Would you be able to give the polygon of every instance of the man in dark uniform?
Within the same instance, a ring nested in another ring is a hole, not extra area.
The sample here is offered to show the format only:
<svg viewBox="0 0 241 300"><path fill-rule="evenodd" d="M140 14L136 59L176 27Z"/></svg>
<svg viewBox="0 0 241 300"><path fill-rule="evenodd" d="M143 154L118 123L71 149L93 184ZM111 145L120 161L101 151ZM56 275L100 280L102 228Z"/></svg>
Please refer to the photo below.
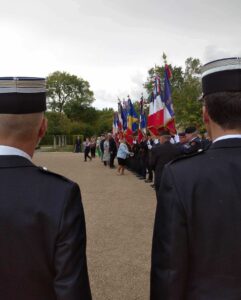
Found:
<svg viewBox="0 0 241 300"><path fill-rule="evenodd" d="M60 175L52 173L43 168L35 166L31 160L37 143L44 136L47 125L44 113L46 106L45 79L35 78L0 78L0 199L0 299L7 300L77 300L81 299L90 300L91 295L87 270L86 255L86 235L84 213L79 188L77 184Z"/></svg>
<svg viewBox="0 0 241 300"><path fill-rule="evenodd" d="M204 97L203 118L210 136L213 142L209 149L195 154L191 157L178 159L165 167L159 192L154 230L152 254L151 283L151 300L191 300L195 299L204 300L241 300L241 186L240 182L241 174L241 58L219 60L209 63L203 67L202 83Z"/></svg>
<svg viewBox="0 0 241 300"><path fill-rule="evenodd" d="M148 149L147 162L148 178L144 181L147 183L149 183L153 181L153 170L151 166L151 153L153 142L153 141L150 135L148 135L147 146Z"/></svg>
<svg viewBox="0 0 241 300"><path fill-rule="evenodd" d="M182 150L183 150L183 154L192 154L198 151L202 148L202 144L201 140L198 135L198 133L196 127L192 126L185 129L185 135L187 143L183 145Z"/></svg>
<svg viewBox="0 0 241 300"><path fill-rule="evenodd" d="M185 145L187 143L187 139L186 134L185 132L179 132L178 134L179 138L179 142L176 144Z"/></svg>
<svg viewBox="0 0 241 300"><path fill-rule="evenodd" d="M144 135L141 141L140 142L139 146L140 148L139 152L140 158L140 172L141 176L140 179L146 179L146 173L148 162L148 149L147 140L147 136Z"/></svg>
<svg viewBox="0 0 241 300"><path fill-rule="evenodd" d="M160 138L159 136L160 143L157 147L153 147L151 153L151 166L153 169L155 173L155 177L154 181L156 193L157 193L160 185L162 174L163 169L166 163L167 163L173 159L180 155L180 151L175 145L170 142L171 138L170 132L166 130L162 130L161 132L160 130Z"/></svg>
<svg viewBox="0 0 241 300"><path fill-rule="evenodd" d="M175 144L176 147L179 148L180 151L183 155L184 153L184 148L187 148L187 140L185 132L183 131L184 132L179 132L178 135L179 141L176 143Z"/></svg>
<svg viewBox="0 0 241 300"><path fill-rule="evenodd" d="M117 154L117 148L116 143L111 133L107 134L109 135L109 144L110 160L110 168L114 168L114 160Z"/></svg>
<svg viewBox="0 0 241 300"><path fill-rule="evenodd" d="M136 136L134 136L133 143L131 147L131 152L134 154L132 158L131 156L129 159L131 162L131 170L135 173L137 177L141 177L141 174L140 169L141 171L140 164L140 146L138 142L138 140Z"/></svg>
<svg viewBox="0 0 241 300"><path fill-rule="evenodd" d="M104 149L105 135L103 135L102 134L100 143L101 157L101 161L103 161Z"/></svg>

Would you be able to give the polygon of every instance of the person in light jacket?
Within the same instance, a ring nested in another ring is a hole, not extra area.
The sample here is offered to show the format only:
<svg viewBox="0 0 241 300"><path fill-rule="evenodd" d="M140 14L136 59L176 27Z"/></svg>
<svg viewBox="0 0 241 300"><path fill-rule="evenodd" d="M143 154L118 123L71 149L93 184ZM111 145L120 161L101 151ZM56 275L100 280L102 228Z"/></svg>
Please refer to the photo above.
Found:
<svg viewBox="0 0 241 300"><path fill-rule="evenodd" d="M122 139L121 141L120 139L120 143L117 154L118 163L117 174L124 175L124 171L126 164L126 160L128 156L128 155L132 155L131 151L130 153L127 146L125 142L125 139Z"/></svg>

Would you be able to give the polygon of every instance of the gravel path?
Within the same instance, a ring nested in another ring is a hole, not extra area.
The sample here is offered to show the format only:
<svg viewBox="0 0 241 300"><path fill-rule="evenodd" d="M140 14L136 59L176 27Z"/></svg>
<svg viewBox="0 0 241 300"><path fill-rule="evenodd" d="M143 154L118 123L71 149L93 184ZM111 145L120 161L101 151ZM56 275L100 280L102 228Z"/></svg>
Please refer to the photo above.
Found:
<svg viewBox="0 0 241 300"><path fill-rule="evenodd" d="M102 164L98 157L89 162L83 162L83 154L67 153L47 153L39 152L35 154L34 161L37 165L45 166L50 170L61 174L71 179L79 184L81 190L86 217L87 235L87 248L88 264L91 287L94 300L147 300L149 297L149 284L150 262L151 244L155 209L156 203L154 190L146 183L136 178L134 175L127 171L124 176L118 176L115 169L110 169Z"/></svg>

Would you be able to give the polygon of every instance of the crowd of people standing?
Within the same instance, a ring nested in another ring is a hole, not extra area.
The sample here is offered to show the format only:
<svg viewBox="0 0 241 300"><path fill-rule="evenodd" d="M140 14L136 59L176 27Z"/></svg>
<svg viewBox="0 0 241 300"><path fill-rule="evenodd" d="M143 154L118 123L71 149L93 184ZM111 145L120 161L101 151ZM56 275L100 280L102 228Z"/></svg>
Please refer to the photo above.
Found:
<svg viewBox="0 0 241 300"><path fill-rule="evenodd" d="M154 137L150 135L145 135L139 143L137 138L136 138L131 149L134 155L128 159L127 164L128 168L135 173L138 178L146 183L151 183L151 187L158 191L160 185L162 170L167 163L179 157L183 156L192 155L209 147L211 143L207 137L201 137L195 127L189 127L184 130L186 131L178 133L178 141L166 130L160 130L159 135Z"/></svg>
<svg viewBox="0 0 241 300"><path fill-rule="evenodd" d="M87 159L92 160L95 156L95 152L100 157L104 166L107 166L112 169L117 167L117 175L124 175L124 170L126 168L133 172L138 178L146 183L150 183L153 188L158 191L161 179L162 171L165 164L172 160L182 156L192 155L209 147L211 143L207 136L201 136L196 127L192 126L187 128L183 132L179 132L176 137L172 136L168 130L160 129L158 137L148 134L143 136L143 137L139 142L137 135L134 139L132 145L126 143L125 138L122 138L118 140L110 133L104 134L97 138L87 138L83 143L84 160L87 161ZM114 164L116 158L118 166Z"/></svg>

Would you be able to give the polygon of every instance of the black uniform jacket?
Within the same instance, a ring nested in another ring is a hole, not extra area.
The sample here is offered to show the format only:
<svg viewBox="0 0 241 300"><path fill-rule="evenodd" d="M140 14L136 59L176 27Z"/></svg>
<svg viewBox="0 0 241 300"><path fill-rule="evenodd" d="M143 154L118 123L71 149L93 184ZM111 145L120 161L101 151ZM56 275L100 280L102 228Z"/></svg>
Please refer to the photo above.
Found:
<svg viewBox="0 0 241 300"><path fill-rule="evenodd" d="M78 185L60 175L54 174L37 167L25 158L18 156L0 156L0 299L5 300L87 300L91 299L86 260L86 239L84 214Z"/></svg>
<svg viewBox="0 0 241 300"><path fill-rule="evenodd" d="M114 138L111 137L109 140L109 150L112 155L116 156L117 152L117 148L116 143L114 139Z"/></svg>
<svg viewBox="0 0 241 300"><path fill-rule="evenodd" d="M151 164L150 162L151 167L155 172L155 178L154 182L156 190L158 190L160 185L161 178L163 169L165 165L166 164L181 154L181 152L179 148L175 145L170 143L171 142L165 142L164 144L160 144L155 147L152 148L151 153Z"/></svg>
<svg viewBox="0 0 241 300"><path fill-rule="evenodd" d="M188 158L181 159L169 164L165 167L159 192L154 230L152 256L151 283L151 300L241 300L241 139L228 139L214 143L207 151Z"/></svg>
<svg viewBox="0 0 241 300"><path fill-rule="evenodd" d="M200 138L198 137L195 138L186 144L182 146L182 153L185 154L191 154L195 153L200 149L201 149L203 145L202 146L202 142Z"/></svg>

